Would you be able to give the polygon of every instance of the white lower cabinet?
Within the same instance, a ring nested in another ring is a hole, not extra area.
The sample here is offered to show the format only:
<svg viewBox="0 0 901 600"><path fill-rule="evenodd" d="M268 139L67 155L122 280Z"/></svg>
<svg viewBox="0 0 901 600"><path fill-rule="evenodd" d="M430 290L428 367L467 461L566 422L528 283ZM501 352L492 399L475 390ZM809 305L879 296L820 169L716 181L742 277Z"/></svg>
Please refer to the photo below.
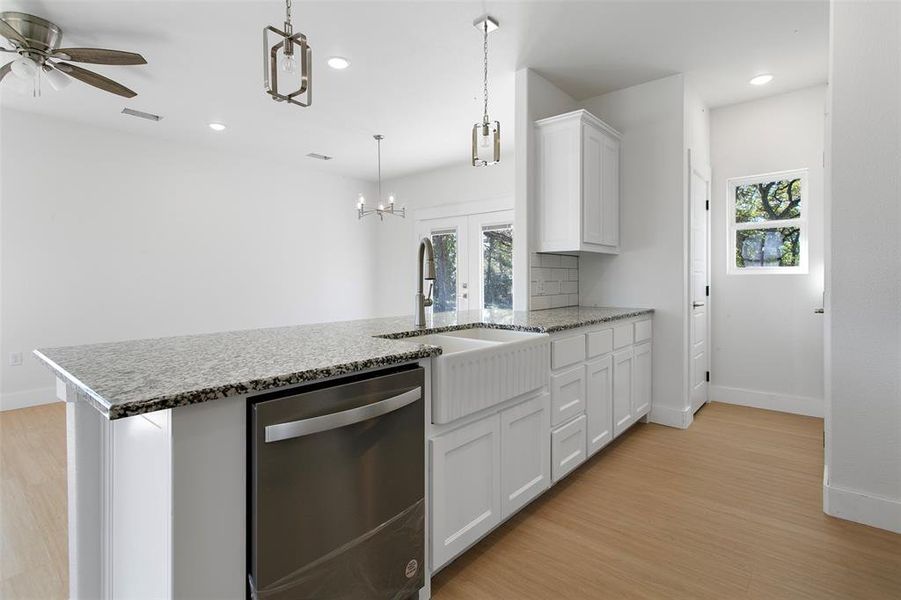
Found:
<svg viewBox="0 0 901 600"><path fill-rule="evenodd" d="M632 347L612 354L613 372L613 424L615 437L627 429L634 421L632 392L633 378L633 365L634 355Z"/></svg>
<svg viewBox="0 0 901 600"><path fill-rule="evenodd" d="M603 358L587 363L586 368L587 389L586 398L587 433L587 452L589 456L601 449L613 439L613 365L612 356L608 354Z"/></svg>
<svg viewBox="0 0 901 600"><path fill-rule="evenodd" d="M586 418L584 414L557 429L551 432L552 479L557 482L578 466L586 459Z"/></svg>
<svg viewBox="0 0 901 600"><path fill-rule="evenodd" d="M638 345L634 347L633 370L634 376L632 394L632 412L636 420L649 412L652 395L652 348L650 342Z"/></svg>
<svg viewBox="0 0 901 600"><path fill-rule="evenodd" d="M500 415L495 414L431 439L432 489L432 568L437 569L461 552L500 522Z"/></svg>
<svg viewBox="0 0 901 600"><path fill-rule="evenodd" d="M505 520L549 487L550 483L550 445L549 441L550 421L550 396L546 392L539 396L503 411L500 416L501 464L501 518Z"/></svg>

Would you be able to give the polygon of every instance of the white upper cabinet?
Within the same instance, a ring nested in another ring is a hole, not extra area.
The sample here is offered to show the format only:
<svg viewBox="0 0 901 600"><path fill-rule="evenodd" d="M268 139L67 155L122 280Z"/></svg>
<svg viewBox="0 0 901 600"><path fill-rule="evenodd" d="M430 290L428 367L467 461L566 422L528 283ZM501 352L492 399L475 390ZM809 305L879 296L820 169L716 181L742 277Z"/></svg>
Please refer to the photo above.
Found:
<svg viewBox="0 0 901 600"><path fill-rule="evenodd" d="M621 134L584 109L536 121L536 151L535 180L537 195L538 238L536 252L586 252L619 253L619 171Z"/></svg>

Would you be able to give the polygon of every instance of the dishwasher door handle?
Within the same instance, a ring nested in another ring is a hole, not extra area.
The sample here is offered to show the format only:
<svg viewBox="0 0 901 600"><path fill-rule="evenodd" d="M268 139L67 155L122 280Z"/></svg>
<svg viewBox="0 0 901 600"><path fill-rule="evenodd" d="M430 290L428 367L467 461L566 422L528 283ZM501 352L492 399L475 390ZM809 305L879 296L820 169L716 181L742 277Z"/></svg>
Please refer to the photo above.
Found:
<svg viewBox="0 0 901 600"><path fill-rule="evenodd" d="M304 436L349 425L384 415L408 405L422 398L422 387L417 387L408 391L381 401L340 412L304 419L265 426L265 442L270 443Z"/></svg>

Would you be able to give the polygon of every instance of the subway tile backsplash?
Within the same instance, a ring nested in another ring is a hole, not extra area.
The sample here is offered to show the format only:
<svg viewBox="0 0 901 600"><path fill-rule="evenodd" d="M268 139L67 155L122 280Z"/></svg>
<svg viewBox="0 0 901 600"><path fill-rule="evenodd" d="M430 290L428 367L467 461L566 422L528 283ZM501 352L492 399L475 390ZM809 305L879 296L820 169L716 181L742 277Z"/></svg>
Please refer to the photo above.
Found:
<svg viewBox="0 0 901 600"><path fill-rule="evenodd" d="M531 256L531 299L530 309L536 310L579 305L578 270L578 256L534 253Z"/></svg>

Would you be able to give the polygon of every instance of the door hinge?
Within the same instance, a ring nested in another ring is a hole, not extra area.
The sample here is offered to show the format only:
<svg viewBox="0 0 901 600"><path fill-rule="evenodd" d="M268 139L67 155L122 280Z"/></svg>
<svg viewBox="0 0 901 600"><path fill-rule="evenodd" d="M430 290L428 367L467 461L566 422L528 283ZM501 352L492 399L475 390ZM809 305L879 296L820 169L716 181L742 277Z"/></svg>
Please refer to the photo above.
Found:
<svg viewBox="0 0 901 600"><path fill-rule="evenodd" d="M706 286L705 287L705 296L709 297L710 293L710 286L708 285Z"/></svg>
<svg viewBox="0 0 901 600"><path fill-rule="evenodd" d="M710 371L706 371L706 381L709 382L710 380Z"/></svg>
<svg viewBox="0 0 901 600"><path fill-rule="evenodd" d="M706 200L705 203L705 210L708 210L709 212L709 200Z"/></svg>

